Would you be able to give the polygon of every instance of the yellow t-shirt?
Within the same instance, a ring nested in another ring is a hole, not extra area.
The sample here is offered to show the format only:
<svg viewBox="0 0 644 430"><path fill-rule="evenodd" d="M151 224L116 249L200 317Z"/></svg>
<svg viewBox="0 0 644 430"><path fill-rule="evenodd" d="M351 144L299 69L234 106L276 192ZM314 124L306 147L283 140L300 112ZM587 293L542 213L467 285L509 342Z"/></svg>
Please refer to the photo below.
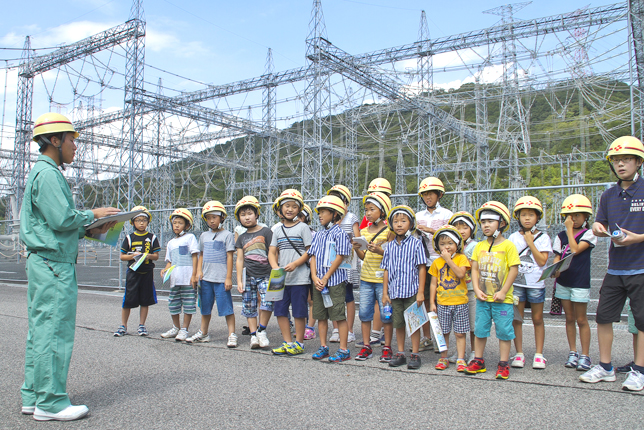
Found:
<svg viewBox="0 0 644 430"><path fill-rule="evenodd" d="M489 253L488 250L490 245L487 240L479 242L475 248L472 257L472 261L477 261L479 272L479 288L488 294L487 302L493 302L493 294L501 290L507 278L510 267L520 265L521 263L516 246L510 241L506 239L498 245L493 246ZM511 286L508 291L505 299L502 303L513 303L513 287Z"/></svg>
<svg viewBox="0 0 644 430"><path fill-rule="evenodd" d="M383 256L366 250L362 266L360 279L368 282L379 283L383 283L384 270L380 268ZM368 227L361 230L360 233L369 243L384 226L385 230L380 233L373 242L375 244L381 244L381 245L387 241L388 232L385 225L375 232L370 232Z"/></svg>
<svg viewBox="0 0 644 430"><path fill-rule="evenodd" d="M437 303L444 306L468 304L467 289L465 278L458 279L442 257L438 257L432 264L429 270L429 274L433 276L437 279ZM463 254L459 253L454 256L453 261L458 267L465 267L469 269L470 265L468 258Z"/></svg>

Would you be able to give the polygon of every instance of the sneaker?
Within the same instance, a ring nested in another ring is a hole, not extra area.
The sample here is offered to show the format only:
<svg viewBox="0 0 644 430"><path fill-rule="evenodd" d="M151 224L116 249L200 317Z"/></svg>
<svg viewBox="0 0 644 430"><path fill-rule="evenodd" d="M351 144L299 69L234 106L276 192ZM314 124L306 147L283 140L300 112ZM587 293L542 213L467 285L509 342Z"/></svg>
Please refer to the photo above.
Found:
<svg viewBox="0 0 644 430"><path fill-rule="evenodd" d="M589 356L581 355L576 368L577 371L585 371L590 370L592 366L590 357Z"/></svg>
<svg viewBox="0 0 644 430"><path fill-rule="evenodd" d="M33 415L35 410L35 406L22 406L21 411L22 414L25 415Z"/></svg>
<svg viewBox="0 0 644 430"><path fill-rule="evenodd" d="M467 364L464 359L457 359L457 363L456 361L457 367L457 372L464 372L467 366Z"/></svg>
<svg viewBox="0 0 644 430"><path fill-rule="evenodd" d="M384 333L383 333L380 339L380 343L383 347L385 344L385 337Z"/></svg>
<svg viewBox="0 0 644 430"><path fill-rule="evenodd" d="M634 362L632 361L626 365L618 367L614 370L618 373L625 374L630 372L633 370Z"/></svg>
<svg viewBox="0 0 644 430"><path fill-rule="evenodd" d="M419 348L419 352L422 351L430 350L434 348L431 339L429 339L423 336L420 340ZM409 351L412 351L411 347Z"/></svg>
<svg viewBox="0 0 644 430"><path fill-rule="evenodd" d="M495 378L498 379L502 379L507 380L509 376L510 371L510 367L507 363L503 364L499 362L498 367Z"/></svg>
<svg viewBox="0 0 644 430"><path fill-rule="evenodd" d="M596 365L590 369L590 370L579 376L579 380L583 382L590 383L596 383L602 381L612 382L616 380L615 371L614 367L611 371L607 371L600 365Z"/></svg>
<svg viewBox="0 0 644 430"><path fill-rule="evenodd" d="M438 362L435 366L435 369L438 370L444 370L448 368L449 366L449 360L446 358L440 358Z"/></svg>
<svg viewBox="0 0 644 430"><path fill-rule="evenodd" d="M181 328L178 334L176 335L175 340L176 341L185 341L188 337L188 330L184 328Z"/></svg>
<svg viewBox="0 0 644 430"><path fill-rule="evenodd" d="M161 335L162 338L175 338L178 334L179 332L179 328L173 326L171 329Z"/></svg>
<svg viewBox="0 0 644 430"><path fill-rule="evenodd" d="M380 332L378 332L372 331L370 335L370 345L375 345L380 344L381 338L382 337Z"/></svg>
<svg viewBox="0 0 644 430"><path fill-rule="evenodd" d="M256 349L260 348L260 344L258 339L256 335L251 335L250 344L250 348L252 349Z"/></svg>
<svg viewBox="0 0 644 430"><path fill-rule="evenodd" d="M525 357L523 353L517 353L513 358L512 356L512 361L511 366L515 368L524 368L525 364Z"/></svg>
<svg viewBox="0 0 644 430"><path fill-rule="evenodd" d="M406 364L407 362L406 357L404 353L396 353L394 357L389 361L389 366L392 367L398 367Z"/></svg>
<svg viewBox="0 0 644 430"><path fill-rule="evenodd" d="M286 351L286 352L289 356L293 356L303 354L305 351L303 345L296 341L291 344L287 344Z"/></svg>
<svg viewBox="0 0 644 430"><path fill-rule="evenodd" d="M37 407L35 407L33 415L34 419L38 421L47 421L51 420L60 421L70 421L79 419L85 417L89 412L87 406L83 405L71 405L57 413L53 413L44 411Z"/></svg>
<svg viewBox="0 0 644 430"><path fill-rule="evenodd" d="M448 358L449 363L451 363L453 364L457 362L458 358L458 354L456 353L453 354L453 355Z"/></svg>
<svg viewBox="0 0 644 430"><path fill-rule="evenodd" d="M126 335L127 333L127 331L124 325L122 325L114 332L113 336L116 337L121 337Z"/></svg>
<svg viewBox="0 0 644 430"><path fill-rule="evenodd" d="M535 355L533 359L533 366L532 364L533 369L545 369L546 365L547 359L544 358L543 355Z"/></svg>
<svg viewBox="0 0 644 430"><path fill-rule="evenodd" d="M421 360L419 355L417 354L413 354L412 352L410 360L407 366L408 369L412 370L416 370L420 368L421 366Z"/></svg>
<svg viewBox="0 0 644 430"><path fill-rule="evenodd" d="M316 333L314 329L309 327L308 326L305 330L304 340L311 340L316 338Z"/></svg>
<svg viewBox="0 0 644 430"><path fill-rule="evenodd" d="M350 343L355 342L355 334L353 332L349 332L348 335L347 342Z"/></svg>
<svg viewBox="0 0 644 430"><path fill-rule="evenodd" d="M340 341L339 333L338 329L333 329L332 334L329 340L329 342L334 343L339 343Z"/></svg>
<svg viewBox="0 0 644 430"><path fill-rule="evenodd" d="M146 326L142 324L140 324L138 328L138 335L141 336L148 336L148 332Z"/></svg>
<svg viewBox="0 0 644 430"><path fill-rule="evenodd" d="M370 358L372 358L373 354L372 348L369 346L363 346L358 355L354 358L359 361L364 361Z"/></svg>
<svg viewBox="0 0 644 430"><path fill-rule="evenodd" d="M379 359L379 362L384 363L389 363L392 359L393 355L391 347L385 346L382 349L382 353Z"/></svg>
<svg viewBox="0 0 644 430"><path fill-rule="evenodd" d="M230 348L236 348L238 344L238 338L236 334L235 333L231 333L228 338L227 343L227 347Z"/></svg>
<svg viewBox="0 0 644 430"><path fill-rule="evenodd" d="M287 342L283 342L281 346L277 348L272 349L272 353L275 355L287 355L287 350L288 344Z"/></svg>
<svg viewBox="0 0 644 430"><path fill-rule="evenodd" d="M242 329L242 335L251 335L251 332L248 326L243 326Z"/></svg>
<svg viewBox="0 0 644 430"><path fill-rule="evenodd" d="M289 319L289 323L290 329L291 334L294 334L296 330L295 331L295 327L293 321Z"/></svg>
<svg viewBox="0 0 644 430"><path fill-rule="evenodd" d="M312 357L315 360L320 360L324 358L329 357L329 350L328 346L321 346L316 353L313 354Z"/></svg>
<svg viewBox="0 0 644 430"><path fill-rule="evenodd" d="M629 391L642 391L644 388L644 375L635 369L628 373L628 377L622 385L622 390Z"/></svg>
<svg viewBox="0 0 644 430"><path fill-rule="evenodd" d="M565 367L570 368L575 368L578 366L579 358L579 354L575 351L570 351L569 354L567 362L565 363Z"/></svg>
<svg viewBox="0 0 644 430"><path fill-rule="evenodd" d="M210 341L210 337L209 334L203 335L202 330L197 330L199 331L192 336L185 339L186 343L205 343ZM179 337L178 335L177 338Z"/></svg>
<svg viewBox="0 0 644 430"><path fill-rule="evenodd" d="M470 361L470 362L464 371L464 373L469 374L484 373L486 372L486 368L484 359L479 360L475 358Z"/></svg>
<svg viewBox="0 0 644 430"><path fill-rule="evenodd" d="M475 352L471 352L468 357L466 361L466 363L470 364L469 363L475 358Z"/></svg>
<svg viewBox="0 0 644 430"><path fill-rule="evenodd" d="M334 355L328 358L328 361L331 362L337 363L346 361L351 359L350 352L350 350L346 350L338 349Z"/></svg>
<svg viewBox="0 0 644 430"><path fill-rule="evenodd" d="M262 348L268 347L270 344L269 340L267 337L266 330L261 330L263 331L258 331L256 335L259 342L259 346Z"/></svg>

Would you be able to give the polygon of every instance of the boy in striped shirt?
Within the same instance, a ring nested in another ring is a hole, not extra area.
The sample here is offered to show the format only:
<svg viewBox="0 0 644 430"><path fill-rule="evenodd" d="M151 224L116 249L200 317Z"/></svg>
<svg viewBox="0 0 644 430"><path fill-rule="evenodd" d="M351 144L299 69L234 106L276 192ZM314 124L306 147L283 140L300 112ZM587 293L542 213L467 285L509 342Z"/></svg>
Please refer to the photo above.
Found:
<svg viewBox="0 0 644 430"><path fill-rule="evenodd" d="M391 241L385 249L381 265L384 270L382 303L390 303L393 309L392 320L393 327L396 331L398 353L391 359L391 345L384 345L380 362L386 362L389 357L389 366L394 367L402 366L407 363L404 351L406 333L405 328L404 311L415 302L419 307L423 305L425 298L423 289L419 289L420 285L425 285L427 259L421 241L410 234L415 230L415 213L410 207L401 205L393 208L388 215L388 226L396 235L395 240ZM420 341L420 329L411 335L412 351L408 369L418 369L422 365L418 354Z"/></svg>

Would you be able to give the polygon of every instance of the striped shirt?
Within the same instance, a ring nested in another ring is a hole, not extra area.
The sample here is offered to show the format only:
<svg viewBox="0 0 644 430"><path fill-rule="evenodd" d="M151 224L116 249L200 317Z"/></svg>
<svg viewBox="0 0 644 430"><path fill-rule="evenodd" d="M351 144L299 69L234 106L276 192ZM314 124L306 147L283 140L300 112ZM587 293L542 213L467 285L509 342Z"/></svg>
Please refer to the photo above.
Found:
<svg viewBox="0 0 644 430"><path fill-rule="evenodd" d="M276 247L278 251L278 265L282 268L291 263L297 260L306 253L307 249L312 243L312 237L311 232L308 226L302 222L298 222L294 225L287 227L280 223L274 231L270 245L272 247ZM310 270L307 264L302 264L293 271L286 273L285 281L285 285L289 286L298 285L310 285Z"/></svg>
<svg viewBox="0 0 644 430"><path fill-rule="evenodd" d="M320 278L324 277L329 270L329 267L335 258L332 254L348 256L352 248L347 235L336 223L331 228L320 231L316 233L311 246L307 252L316 258L316 276ZM334 286L347 281L347 271L337 269L331 276L327 285Z"/></svg>
<svg viewBox="0 0 644 430"><path fill-rule="evenodd" d="M384 251L381 268L388 271L388 292L390 299L407 298L414 296L418 292L419 286L419 265L426 265L427 261L424 249L419 239L410 235L399 243L396 239L388 243Z"/></svg>

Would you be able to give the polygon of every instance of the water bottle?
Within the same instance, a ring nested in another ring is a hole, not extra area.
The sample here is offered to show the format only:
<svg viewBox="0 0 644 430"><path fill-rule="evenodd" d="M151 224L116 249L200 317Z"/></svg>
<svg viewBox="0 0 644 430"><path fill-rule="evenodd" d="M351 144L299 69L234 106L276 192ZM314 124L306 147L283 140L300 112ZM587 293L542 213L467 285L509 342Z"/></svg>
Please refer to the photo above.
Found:
<svg viewBox="0 0 644 430"><path fill-rule="evenodd" d="M329 308L333 306L333 304L328 287L325 286L321 293L323 300L323 301L325 308Z"/></svg>
<svg viewBox="0 0 644 430"><path fill-rule="evenodd" d="M611 234L611 238L617 240L618 242L623 241L626 237L626 235L616 223L616 228ZM623 245L618 244L613 241L613 246L616 247L622 247Z"/></svg>
<svg viewBox="0 0 644 430"><path fill-rule="evenodd" d="M390 323L392 318L392 308L391 306L388 302L383 308L382 314L382 318L381 318L383 323Z"/></svg>

